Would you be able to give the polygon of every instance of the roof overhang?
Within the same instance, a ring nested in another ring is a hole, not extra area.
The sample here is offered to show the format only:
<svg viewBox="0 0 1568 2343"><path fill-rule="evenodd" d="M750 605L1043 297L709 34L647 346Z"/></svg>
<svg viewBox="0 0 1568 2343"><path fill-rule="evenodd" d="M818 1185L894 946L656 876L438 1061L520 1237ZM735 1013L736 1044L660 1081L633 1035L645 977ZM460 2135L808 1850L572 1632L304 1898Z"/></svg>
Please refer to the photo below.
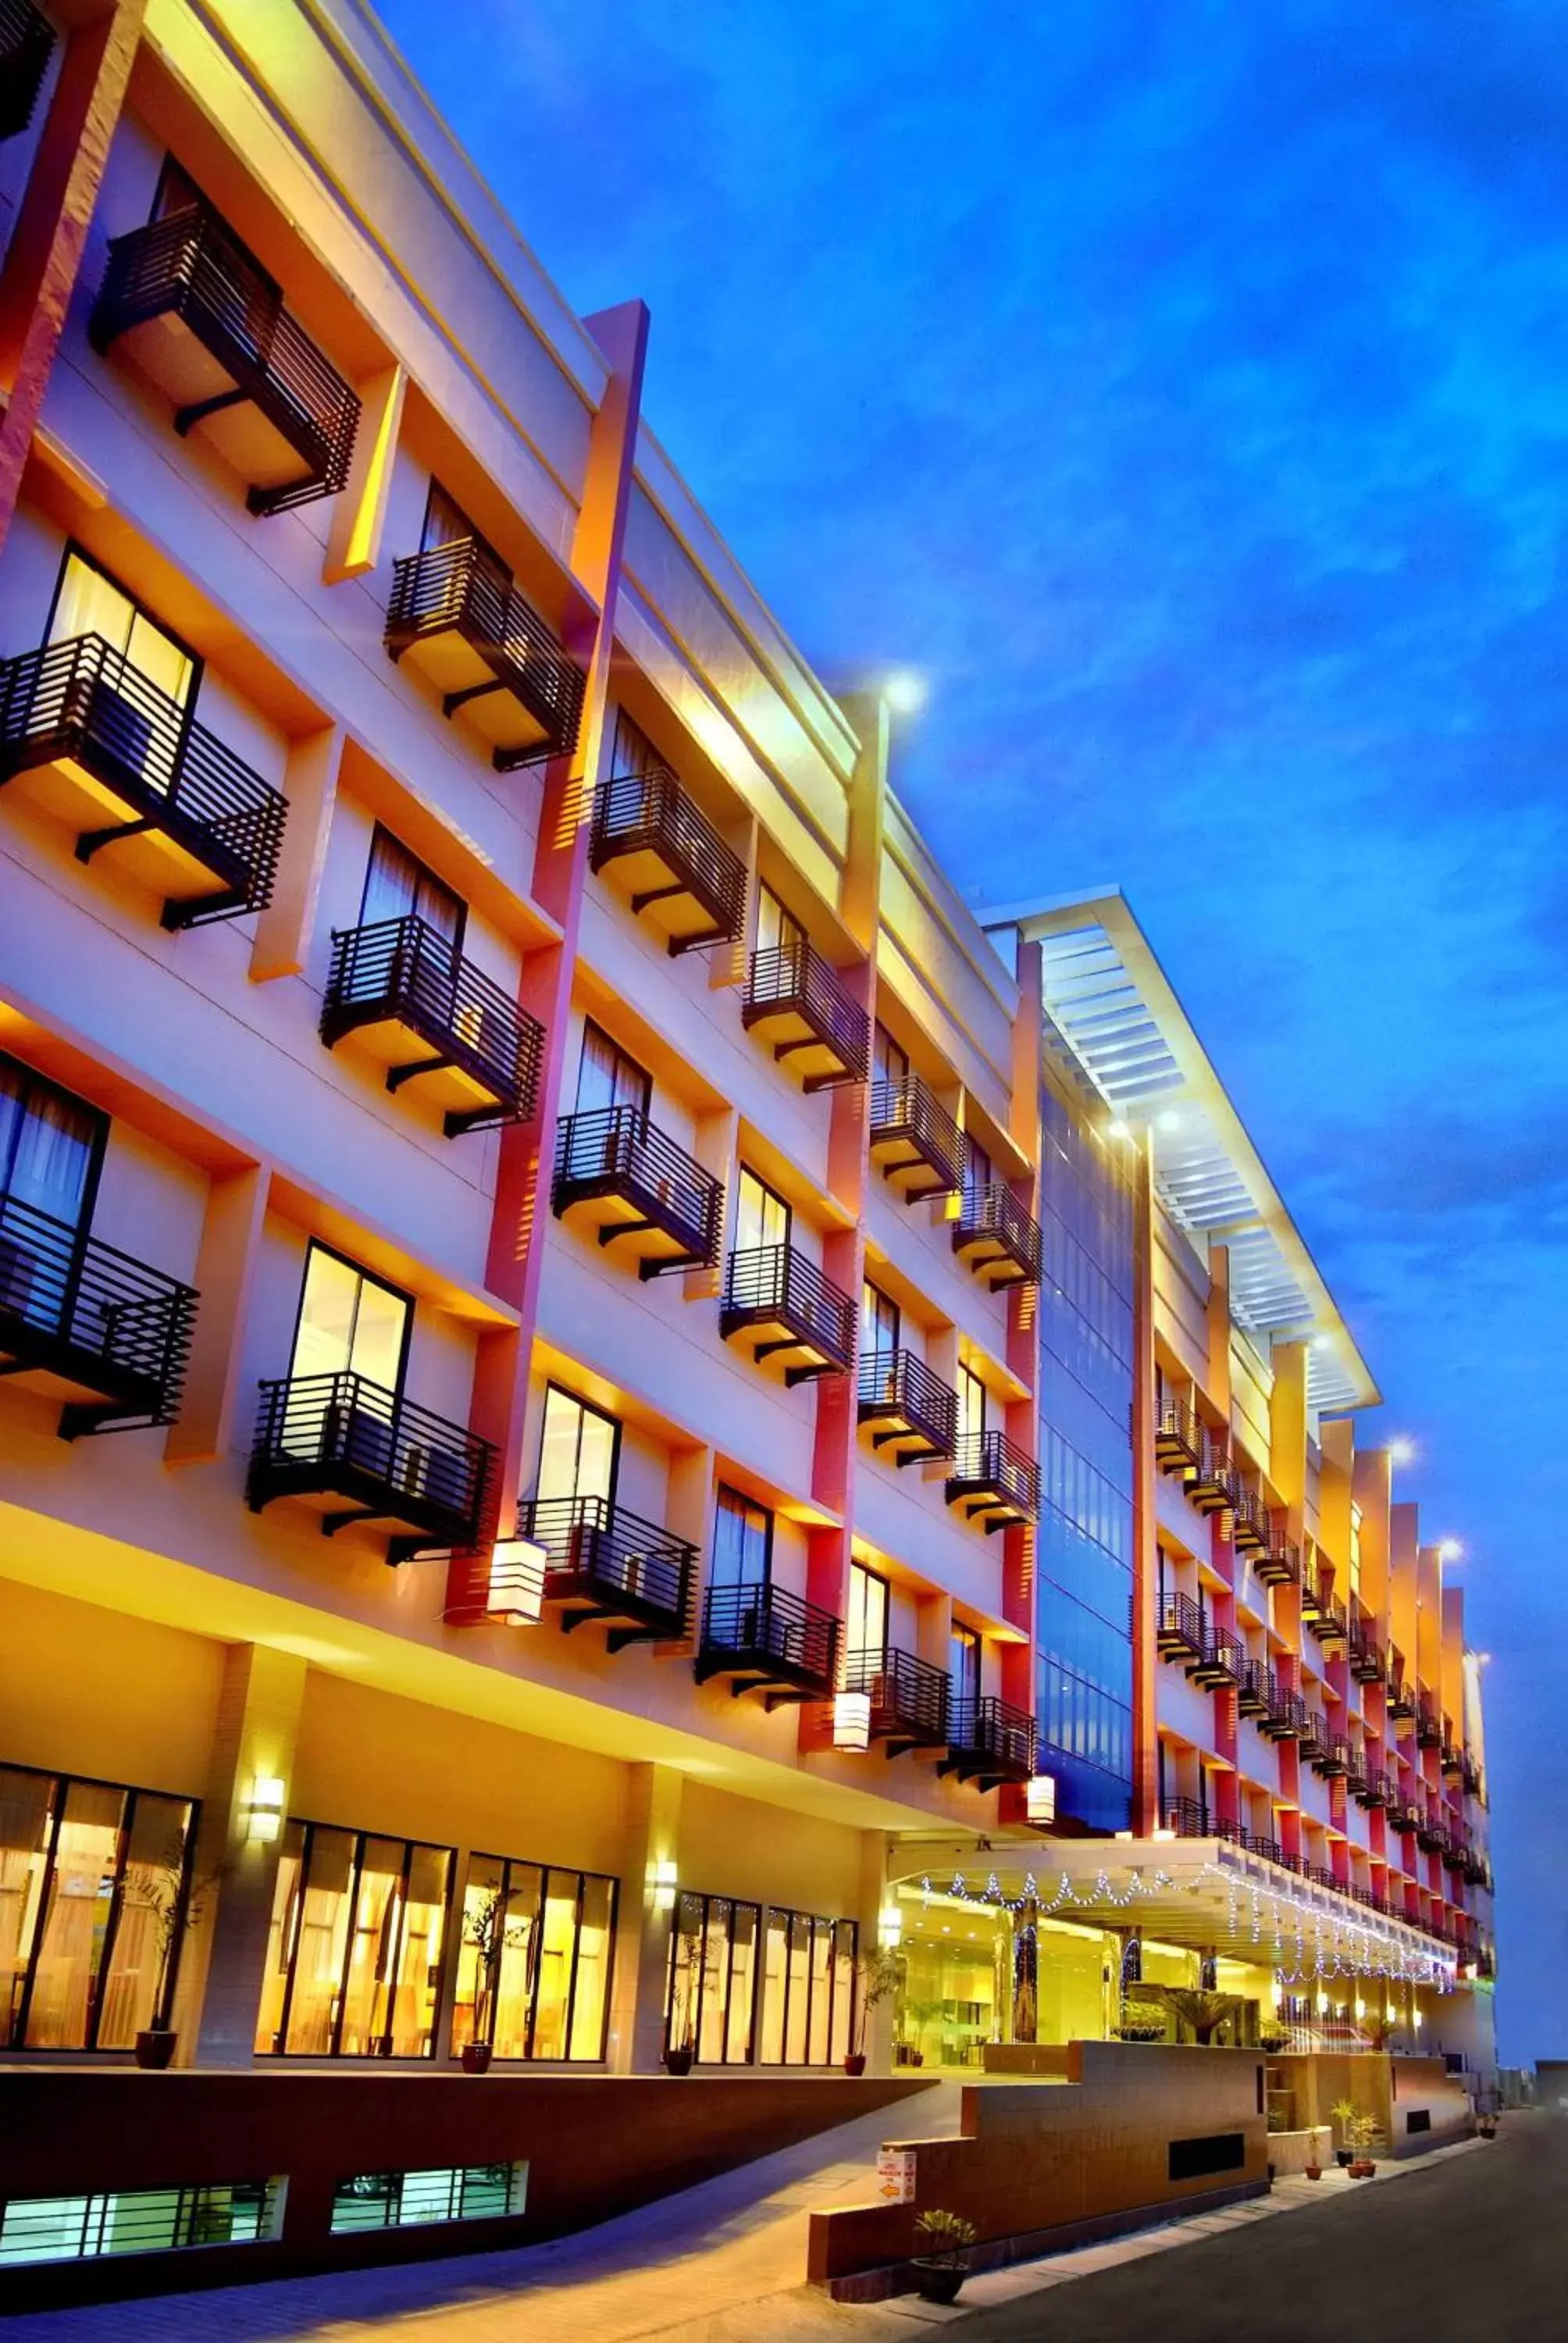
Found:
<svg viewBox="0 0 1568 2343"><path fill-rule="evenodd" d="M1321 1274L1156 957L1119 890L981 912L987 932L1014 931L1041 947L1043 1008L1050 1035L1107 1109L1105 1130L1150 1134L1155 1182L1165 1209L1201 1248L1222 1242L1229 1252L1231 1315L1266 1355L1276 1339L1308 1342L1308 1403L1320 1414L1334 1414L1377 1403L1381 1394Z"/></svg>

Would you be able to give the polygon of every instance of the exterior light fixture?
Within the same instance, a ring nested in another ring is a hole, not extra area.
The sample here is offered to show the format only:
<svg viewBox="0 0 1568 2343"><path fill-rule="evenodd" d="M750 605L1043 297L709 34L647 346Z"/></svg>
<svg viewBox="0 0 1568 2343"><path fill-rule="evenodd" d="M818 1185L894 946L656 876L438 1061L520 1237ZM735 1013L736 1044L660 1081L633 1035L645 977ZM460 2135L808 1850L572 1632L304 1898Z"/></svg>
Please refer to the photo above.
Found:
<svg viewBox="0 0 1568 2343"><path fill-rule="evenodd" d="M655 1861L650 1869L650 1884L652 1888L654 1909L662 1912L673 1911L676 1900L678 1874L678 1865L673 1859L663 1858Z"/></svg>
<svg viewBox="0 0 1568 2343"><path fill-rule="evenodd" d="M1154 1841L1172 1842L1178 1834L1171 1827L1157 1827L1150 1835Z"/></svg>
<svg viewBox="0 0 1568 2343"><path fill-rule="evenodd" d="M1057 1809L1057 1784L1054 1775L1037 1774L1029 1778L1026 1786L1026 1818L1032 1826L1044 1827L1055 1823Z"/></svg>
<svg viewBox="0 0 1568 2343"><path fill-rule="evenodd" d="M1452 1538L1446 1538L1440 1542L1437 1549L1439 1559L1445 1563L1461 1561L1464 1555L1464 1547L1461 1542Z"/></svg>
<svg viewBox="0 0 1568 2343"><path fill-rule="evenodd" d="M897 1904L893 1903L882 1907L879 1915L879 1942L885 1950L896 1950L900 1944L902 1932L902 1911Z"/></svg>
<svg viewBox="0 0 1568 2343"><path fill-rule="evenodd" d="M528 1540L515 1536L497 1540L491 1552L487 1596L487 1614L506 1624L518 1626L538 1624L542 1614L543 1589L547 1556L543 1547Z"/></svg>
<svg viewBox="0 0 1568 2343"><path fill-rule="evenodd" d="M840 1692L834 1697L832 1720L832 1740L835 1748L849 1751L865 1752L869 1748L871 1708L869 1694Z"/></svg>
<svg viewBox="0 0 1568 2343"><path fill-rule="evenodd" d="M1401 1435L1391 1439L1387 1444L1387 1453L1392 1464L1402 1467L1411 1465L1415 1460L1417 1452L1414 1441L1407 1436Z"/></svg>
<svg viewBox="0 0 1568 2343"><path fill-rule="evenodd" d="M900 716L918 713L929 696L929 687L925 679L912 670L901 669L890 673L884 681L882 695L890 709Z"/></svg>
<svg viewBox="0 0 1568 2343"><path fill-rule="evenodd" d="M247 1807L247 1837L254 1842L274 1844L280 1835L286 1801L286 1785L282 1777L259 1775L253 1780Z"/></svg>

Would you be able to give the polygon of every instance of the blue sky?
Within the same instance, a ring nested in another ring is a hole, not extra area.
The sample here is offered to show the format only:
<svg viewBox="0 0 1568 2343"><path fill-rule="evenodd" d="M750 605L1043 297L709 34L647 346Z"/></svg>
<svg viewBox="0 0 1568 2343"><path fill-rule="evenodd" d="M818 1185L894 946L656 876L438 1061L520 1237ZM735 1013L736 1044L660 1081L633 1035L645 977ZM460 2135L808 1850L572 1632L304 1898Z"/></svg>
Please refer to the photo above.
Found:
<svg viewBox="0 0 1568 2343"><path fill-rule="evenodd" d="M1402 1481L1432 1531L1463 1538L1474 1642L1488 1650L1505 2056L1568 2055L1567 1577L1555 1547L1568 1503L1563 1328L1568 1312L1567 612L1560 577L1568 446L1568 61L1556 0L1455 0L1371 12L1346 0L1067 0L974 10L919 0L848 11L836 0L578 0L559 10L485 0L449 12L382 0L389 28L569 299L584 312L639 294L653 310L647 409L654 428L808 657L845 687L896 664L925 671L932 698L900 741L897 780L959 880L1001 900L1120 880L1150 933L1318 1257L1421 1461Z"/></svg>

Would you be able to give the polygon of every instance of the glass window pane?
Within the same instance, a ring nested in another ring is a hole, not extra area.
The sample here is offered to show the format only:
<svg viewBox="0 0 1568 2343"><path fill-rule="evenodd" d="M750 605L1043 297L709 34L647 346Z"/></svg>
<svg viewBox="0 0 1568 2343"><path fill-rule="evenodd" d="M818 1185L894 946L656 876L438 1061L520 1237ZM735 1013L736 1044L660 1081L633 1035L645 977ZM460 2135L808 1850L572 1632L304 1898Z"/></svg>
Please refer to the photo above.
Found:
<svg viewBox="0 0 1568 2343"><path fill-rule="evenodd" d="M25 1976L42 1906L47 1849L58 1785L53 1776L0 1768L0 2047L10 2046L15 2040Z"/></svg>
<svg viewBox="0 0 1568 2343"><path fill-rule="evenodd" d="M905 1081L909 1072L909 1058L903 1049L881 1025L878 1024L874 1030L872 1081L897 1084Z"/></svg>
<svg viewBox="0 0 1568 2343"><path fill-rule="evenodd" d="M86 2047L98 1984L98 1972L113 1895L126 1794L114 1787L73 1782L68 1785L35 1965L26 2029L26 2046L41 2048Z"/></svg>
<svg viewBox="0 0 1568 2343"><path fill-rule="evenodd" d="M604 2056L613 1952L616 1882L611 1878L588 1876L583 1879L575 1984L568 2056L574 2059L598 2060Z"/></svg>
<svg viewBox="0 0 1568 2343"><path fill-rule="evenodd" d="M307 1252L301 1307L290 1372L294 1378L346 1372L349 1366L360 1284L359 1273L347 1262L314 1244Z"/></svg>
<svg viewBox="0 0 1568 2343"><path fill-rule="evenodd" d="M591 1020L585 1023L579 1063L576 1102L577 1111L586 1113L624 1107L646 1113L650 1104L651 1080L642 1068Z"/></svg>
<svg viewBox="0 0 1568 2343"><path fill-rule="evenodd" d="M164 2017L180 1947L184 1903L184 1865L192 1809L186 1802L142 1793L136 1796L126 1852L120 1905L98 2019L97 2047L132 2048L136 2033Z"/></svg>
<svg viewBox="0 0 1568 2343"><path fill-rule="evenodd" d="M377 2055L388 2036L392 1991L397 1968L402 1905L402 1873L407 1849L403 1842L367 1837L364 1842L349 1949L349 1964L340 2024L340 2050L345 2056Z"/></svg>
<svg viewBox="0 0 1568 2343"><path fill-rule="evenodd" d="M358 1302L349 1363L354 1372L389 1392L400 1387L408 1306L405 1299L371 1279L360 1277Z"/></svg>
<svg viewBox="0 0 1568 2343"><path fill-rule="evenodd" d="M829 2054L829 2062L839 2063L849 2053L856 1987L855 1966L859 1933L853 1921L839 1921L833 1926L833 2009Z"/></svg>
<svg viewBox="0 0 1568 2343"><path fill-rule="evenodd" d="M887 1645L887 1584L880 1577L857 1564L850 1564L847 1623L847 1649L852 1653L881 1654Z"/></svg>
<svg viewBox="0 0 1568 2343"><path fill-rule="evenodd" d="M476 1856L469 1860L461 1908L451 2043L452 2051L458 2054L470 2039L489 2039L500 1978L502 1941L505 1926L505 1865L490 1857Z"/></svg>
<svg viewBox="0 0 1568 2343"><path fill-rule="evenodd" d="M764 885L759 890L757 949L761 951L789 949L802 940L804 932L799 921L790 914L772 890Z"/></svg>
<svg viewBox="0 0 1568 2343"><path fill-rule="evenodd" d="M283 2049L280 2034L290 1963L298 1917L305 1831L303 1823L288 1821L283 1835L276 1881L266 1961L255 2046L261 2055Z"/></svg>
<svg viewBox="0 0 1568 2343"><path fill-rule="evenodd" d="M312 1834L296 1931L292 1989L285 2047L289 2053L323 2056L334 2050L333 2027L338 2011L350 1921L355 1846L352 1833L320 1828Z"/></svg>
<svg viewBox="0 0 1568 2343"><path fill-rule="evenodd" d="M697 2056L699 2062L723 2062L729 1967L730 1906L725 1898L706 1898L706 1928L700 1940L697 2039Z"/></svg>
<svg viewBox="0 0 1568 2343"><path fill-rule="evenodd" d="M763 2064L782 2064L786 2056L785 2026L789 1968L789 1915L769 1909L766 1921L760 2056Z"/></svg>
<svg viewBox="0 0 1568 2343"><path fill-rule="evenodd" d="M571 1971L576 1933L578 1875L551 1872L548 1877L538 1974L533 2052L536 2058L560 2059L566 2056Z"/></svg>
<svg viewBox="0 0 1568 2343"><path fill-rule="evenodd" d="M528 2056L535 1977L539 1957L539 1927L543 1891L543 1872L538 1866L526 1864L508 1865L506 1927L502 1949L495 2048L498 2056L521 2057Z"/></svg>
<svg viewBox="0 0 1568 2343"><path fill-rule="evenodd" d="M67 558L50 628L50 642L68 641L91 633L100 636L116 650L127 652L136 607L130 598L101 572L74 553Z"/></svg>
<svg viewBox="0 0 1568 2343"><path fill-rule="evenodd" d="M832 1934L828 1923L819 1920L806 1924L809 1929L809 1957L810 1995L807 2056L809 2064L826 2065L830 2056L830 2026L833 1991Z"/></svg>
<svg viewBox="0 0 1568 2343"><path fill-rule="evenodd" d="M719 1587L764 1584L769 1575L769 1516L765 1509L723 1486L718 1491L711 1584Z"/></svg>
<svg viewBox="0 0 1568 2343"><path fill-rule="evenodd" d="M774 1248L789 1242L790 1217L789 1206L749 1170L742 1166L737 1188L736 1249L742 1252Z"/></svg>
<svg viewBox="0 0 1568 2343"><path fill-rule="evenodd" d="M731 1966L724 2056L729 2063L744 2063L750 2060L756 1982L757 1940L759 1916L757 1906L739 1903L733 1907L731 1925Z"/></svg>
<svg viewBox="0 0 1568 2343"><path fill-rule="evenodd" d="M447 1850L416 1845L411 1853L396 1976L397 1981L388 2026L393 2056L422 2056L429 2054L436 2025L452 1857Z"/></svg>
<svg viewBox="0 0 1568 2343"><path fill-rule="evenodd" d="M129 629L127 650L131 663L172 700L183 708L189 697L194 672L191 660L181 648L144 612L136 612Z"/></svg>
<svg viewBox="0 0 1568 2343"><path fill-rule="evenodd" d="M784 2029L784 2057L788 2064L805 2064L808 2051L808 2021L809 2000L810 1923L805 1916L795 1914L788 1916L787 2003Z"/></svg>

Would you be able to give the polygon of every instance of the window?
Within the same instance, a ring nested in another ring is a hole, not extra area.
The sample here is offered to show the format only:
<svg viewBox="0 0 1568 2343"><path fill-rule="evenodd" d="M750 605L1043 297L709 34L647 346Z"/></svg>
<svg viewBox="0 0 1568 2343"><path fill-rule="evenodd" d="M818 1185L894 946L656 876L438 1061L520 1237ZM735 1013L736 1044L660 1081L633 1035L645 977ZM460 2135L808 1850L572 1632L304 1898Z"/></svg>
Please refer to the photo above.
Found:
<svg viewBox="0 0 1568 2343"><path fill-rule="evenodd" d="M980 1196L993 1182L993 1165L989 1152L972 1139L968 1139L966 1152L966 1189L971 1197Z"/></svg>
<svg viewBox="0 0 1568 2343"><path fill-rule="evenodd" d="M167 2014L182 1932L177 1928L166 1960L160 1953L158 1915L170 1900L183 1910L196 1806L190 1800L118 1785L5 1766L0 1769L0 2047L70 2050L132 2048L136 2034Z"/></svg>
<svg viewBox="0 0 1568 2343"><path fill-rule="evenodd" d="M881 1356L890 1358L900 1347L900 1312L898 1303L868 1280L862 1285L860 1324L860 1349L862 1357Z"/></svg>
<svg viewBox="0 0 1568 2343"><path fill-rule="evenodd" d="M769 1908L766 1918L759 2057L762 2065L817 2066L840 2062L849 2051L853 2009L857 1929L853 1921L827 1919L794 1911Z"/></svg>
<svg viewBox="0 0 1568 2343"><path fill-rule="evenodd" d="M41 1324L55 1326L63 1313L67 1282L60 1232L73 1239L87 1227L108 1127L106 1119L83 1102L11 1060L0 1056L0 1306Z"/></svg>
<svg viewBox="0 0 1568 2343"><path fill-rule="evenodd" d="M385 829L377 825L373 840L361 904L360 925L368 926L412 915L452 945L455 953L461 949L466 921L466 907L462 900Z"/></svg>
<svg viewBox="0 0 1568 2343"><path fill-rule="evenodd" d="M525 2208L528 2163L515 2162L472 2167L356 2176L337 2184L329 2227L334 2234L517 2215Z"/></svg>
<svg viewBox="0 0 1568 2343"><path fill-rule="evenodd" d="M668 770L667 761L656 749L638 726L623 711L618 711L614 749L614 771L616 776L641 776Z"/></svg>
<svg viewBox="0 0 1568 2343"><path fill-rule="evenodd" d="M970 1714L980 1695L981 1647L978 1632L955 1622L950 1632L950 1669L952 1699L955 1709Z"/></svg>
<svg viewBox="0 0 1568 2343"><path fill-rule="evenodd" d="M885 1579L859 1564L850 1563L846 1624L846 1644L849 1654L869 1654L879 1657L886 1652L888 1638L888 1584Z"/></svg>
<svg viewBox="0 0 1568 2343"><path fill-rule="evenodd" d="M758 1948L762 1914L758 1904L684 1892L679 1896L671 1938L666 2036L667 2046L692 2044L699 2064L748 2065L753 2056Z"/></svg>
<svg viewBox="0 0 1568 2343"><path fill-rule="evenodd" d="M537 1492L539 1502L595 1498L613 1503L618 1465L619 1426L616 1420L553 1383L547 1388Z"/></svg>
<svg viewBox="0 0 1568 2343"><path fill-rule="evenodd" d="M738 1181L735 1248L739 1252L782 1248L790 1242L792 1221L790 1207L750 1170L742 1165Z"/></svg>
<svg viewBox="0 0 1568 2343"><path fill-rule="evenodd" d="M308 1249L290 1373L291 1379L352 1372L383 1390L397 1393L403 1381L412 1306L407 1297L313 1240Z"/></svg>
<svg viewBox="0 0 1568 2343"><path fill-rule="evenodd" d="M191 654L110 576L74 548L68 549L57 585L48 639L53 644L94 635L100 637L169 699L184 709L192 699L198 671Z"/></svg>
<svg viewBox="0 0 1568 2343"><path fill-rule="evenodd" d="M957 1429L960 1443L981 1438L987 1428L987 1392L982 1381L968 1367L960 1365L956 1385L958 1401Z"/></svg>
<svg viewBox="0 0 1568 2343"><path fill-rule="evenodd" d="M759 888L757 950L764 952L773 950L790 953L805 942L805 930L767 885Z"/></svg>
<svg viewBox="0 0 1568 2343"><path fill-rule="evenodd" d="M625 1108L647 1117L651 1103L651 1081L645 1070L592 1021L584 1023L575 1110L581 1114Z"/></svg>
<svg viewBox="0 0 1568 2343"><path fill-rule="evenodd" d="M498 2058L601 2061L606 2054L618 1883L609 1877L477 1855L470 1859L465 1888L451 2046L455 2056L471 2040L489 2041Z"/></svg>
<svg viewBox="0 0 1568 2343"><path fill-rule="evenodd" d="M449 1849L291 1820L286 1828L278 1867L256 2049L259 2052L320 2056L429 2056L432 2051L453 1862Z"/></svg>
<svg viewBox="0 0 1568 2343"><path fill-rule="evenodd" d="M900 1085L907 1081L910 1072L910 1061L907 1053L880 1023L874 1026L871 1074L872 1082Z"/></svg>
<svg viewBox="0 0 1568 2343"><path fill-rule="evenodd" d="M766 1509L731 1489L721 1485L718 1491L711 1580L714 1588L759 1586L768 1584L770 1574L772 1516Z"/></svg>
<svg viewBox="0 0 1568 2343"><path fill-rule="evenodd" d="M285 2186L279 2181L251 2181L63 2197L12 2198L0 2208L0 2267L91 2258L110 2255L260 2242L279 2234Z"/></svg>

